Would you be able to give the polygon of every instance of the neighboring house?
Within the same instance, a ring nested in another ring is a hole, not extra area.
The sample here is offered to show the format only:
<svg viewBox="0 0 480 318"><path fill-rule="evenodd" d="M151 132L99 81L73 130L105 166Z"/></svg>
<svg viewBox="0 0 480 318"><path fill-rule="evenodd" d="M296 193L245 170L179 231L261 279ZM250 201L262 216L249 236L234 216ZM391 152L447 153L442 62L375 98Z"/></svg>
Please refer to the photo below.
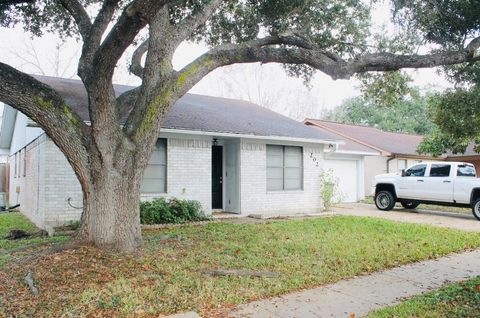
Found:
<svg viewBox="0 0 480 318"><path fill-rule="evenodd" d="M469 147L465 155L458 155L448 154L439 158L435 158L427 155L420 155L416 152L418 145L423 141L423 136L401 133L387 132L376 128L365 126L349 124L344 124L322 120L310 119L305 119L304 123L309 126L316 127L321 133L333 133L339 138L347 141L346 146L349 142L359 144L371 150L377 152L377 156L369 156L365 157L365 173L364 177L366 194L369 195L369 190L373 183L373 176L384 173L396 173L416 163L423 161L441 160L452 161L462 161L469 162L475 165L479 175L480 173L480 155L473 152L473 147Z"/></svg>
<svg viewBox="0 0 480 318"><path fill-rule="evenodd" d="M254 104L242 101L191 94L187 94L173 106L164 123L153 155L147 167L141 187L142 199L146 200L158 197L177 197L183 199L198 200L207 214L217 210L243 214L285 214L318 212L322 210L319 175L323 169L334 166L341 171L348 171L342 184L350 184L349 178L355 177L353 189L346 200L357 201L364 196L362 176L364 151L334 152L342 142L336 135L320 131ZM24 115L6 105L0 135L0 145L9 155L10 186L9 197L11 205L19 203L21 211L41 227L47 228L80 219L82 200L81 188L67 160L46 134ZM74 110L88 123L87 97L80 81L47 77L36 77L57 90ZM114 88L120 93L133 87L119 85Z"/></svg>

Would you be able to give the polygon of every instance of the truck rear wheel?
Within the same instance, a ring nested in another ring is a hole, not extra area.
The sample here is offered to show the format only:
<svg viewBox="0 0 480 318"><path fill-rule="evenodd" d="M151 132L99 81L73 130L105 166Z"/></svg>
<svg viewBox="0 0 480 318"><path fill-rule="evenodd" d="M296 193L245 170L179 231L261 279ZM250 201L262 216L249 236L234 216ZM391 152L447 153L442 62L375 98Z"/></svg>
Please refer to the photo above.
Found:
<svg viewBox="0 0 480 318"><path fill-rule="evenodd" d="M414 209L418 207L419 203L417 203L410 201L402 201L400 202L402 206L406 209Z"/></svg>
<svg viewBox="0 0 480 318"><path fill-rule="evenodd" d="M392 193L389 191L383 190L385 191L379 191L375 196L375 204L378 209L384 211L392 210L395 205L395 199Z"/></svg>
<svg viewBox="0 0 480 318"><path fill-rule="evenodd" d="M472 210L473 214L476 219L480 220L480 198L479 198L475 200L472 206Z"/></svg>

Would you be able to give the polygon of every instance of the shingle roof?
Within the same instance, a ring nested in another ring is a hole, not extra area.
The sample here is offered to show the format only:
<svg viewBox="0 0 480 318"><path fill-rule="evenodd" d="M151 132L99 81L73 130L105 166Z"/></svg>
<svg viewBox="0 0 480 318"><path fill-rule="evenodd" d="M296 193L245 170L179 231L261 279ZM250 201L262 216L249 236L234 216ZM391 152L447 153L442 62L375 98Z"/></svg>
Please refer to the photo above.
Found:
<svg viewBox="0 0 480 318"><path fill-rule="evenodd" d="M379 151L352 140L344 137L332 131L324 129L321 127L314 125L308 125L310 126L321 131L325 134L329 136L333 139L339 139L344 141L344 144L340 145L339 147L339 151L348 151L357 152L372 153L379 154Z"/></svg>
<svg viewBox="0 0 480 318"><path fill-rule="evenodd" d="M271 136L321 140L333 142L339 142L337 138L332 139L333 135L325 133L255 104L244 101L193 94L186 94L173 105L164 122L162 128L199 131L260 136ZM83 84L78 80L41 76L34 76L39 80L49 85L57 91L73 109L86 121L90 121L87 106L87 95ZM114 85L117 95L134 88L133 86Z"/></svg>
<svg viewBox="0 0 480 318"><path fill-rule="evenodd" d="M426 158L431 156L425 155L419 155L416 150L418 146L423 140L424 136L402 133L388 132L372 127L350 124L345 124L323 120L311 119L305 119L305 123L321 129L327 132L337 133L337 138L342 138L346 140L346 145L356 141L367 147L372 147L369 149L375 149L392 154L420 156ZM459 160L463 157L472 156L479 156L480 154L474 151L472 142L467 148L464 154L455 154L448 152L440 157L447 158L458 158Z"/></svg>
<svg viewBox="0 0 480 318"><path fill-rule="evenodd" d="M351 140L359 142L368 147L393 154L418 155L416 151L417 147L423 139L423 136L400 133L386 132L376 128L365 126L346 124L320 120L310 119L305 120L312 124L338 133L342 136Z"/></svg>

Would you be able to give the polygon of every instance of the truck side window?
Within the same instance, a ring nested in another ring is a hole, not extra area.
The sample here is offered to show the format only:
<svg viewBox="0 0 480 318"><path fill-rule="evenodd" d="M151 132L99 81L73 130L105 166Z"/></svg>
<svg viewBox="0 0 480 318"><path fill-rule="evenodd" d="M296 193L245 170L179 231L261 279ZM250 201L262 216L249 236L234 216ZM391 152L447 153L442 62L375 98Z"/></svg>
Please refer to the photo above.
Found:
<svg viewBox="0 0 480 318"><path fill-rule="evenodd" d="M458 165L457 172L457 176L464 177L476 177L476 172L474 167L470 165Z"/></svg>
<svg viewBox="0 0 480 318"><path fill-rule="evenodd" d="M406 177L411 176L419 177L423 177L425 174L426 169L427 165L425 164L419 164L411 167L405 171L405 175Z"/></svg>
<svg viewBox="0 0 480 318"><path fill-rule="evenodd" d="M431 166L430 173L430 177L449 177L451 168L451 165L449 164L432 164Z"/></svg>

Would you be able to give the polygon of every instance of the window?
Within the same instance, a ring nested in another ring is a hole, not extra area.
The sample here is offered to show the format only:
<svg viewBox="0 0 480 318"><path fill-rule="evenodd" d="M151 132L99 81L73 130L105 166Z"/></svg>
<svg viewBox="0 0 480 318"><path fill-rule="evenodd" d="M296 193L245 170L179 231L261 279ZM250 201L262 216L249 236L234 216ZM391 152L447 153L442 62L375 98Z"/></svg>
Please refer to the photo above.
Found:
<svg viewBox="0 0 480 318"><path fill-rule="evenodd" d="M430 177L448 177L450 174L451 165L449 164L432 164L431 166L430 173Z"/></svg>
<svg viewBox="0 0 480 318"><path fill-rule="evenodd" d="M143 175L142 183L140 188L142 193L166 193L166 171L167 167L166 144L166 139L158 139L155 148L153 152L146 168Z"/></svg>
<svg viewBox="0 0 480 318"><path fill-rule="evenodd" d="M425 174L426 169L427 165L425 164L417 164L419 165L415 165L405 171L405 175L406 177L410 176L419 177L423 177Z"/></svg>
<svg viewBox="0 0 480 318"><path fill-rule="evenodd" d="M21 163L22 176L25 177L26 177L26 148L24 148L21 152Z"/></svg>
<svg viewBox="0 0 480 318"><path fill-rule="evenodd" d="M398 162L398 168L399 172L401 170L403 170L407 168L407 160L403 159L399 159Z"/></svg>
<svg viewBox="0 0 480 318"><path fill-rule="evenodd" d="M267 145L267 191L286 190L301 190L303 185L303 155L301 147L285 146Z"/></svg>
<svg viewBox="0 0 480 318"><path fill-rule="evenodd" d="M17 168L18 170L17 163L17 153L15 153L14 156L14 178L18 177L17 176Z"/></svg>
<svg viewBox="0 0 480 318"><path fill-rule="evenodd" d="M24 166L23 165L24 151L23 153L22 149L17 153L19 154L18 159L18 177L22 177L23 175Z"/></svg>
<svg viewBox="0 0 480 318"><path fill-rule="evenodd" d="M466 164L460 164L462 165L458 165L457 172L457 176L464 177L476 177L476 172L474 166Z"/></svg>

